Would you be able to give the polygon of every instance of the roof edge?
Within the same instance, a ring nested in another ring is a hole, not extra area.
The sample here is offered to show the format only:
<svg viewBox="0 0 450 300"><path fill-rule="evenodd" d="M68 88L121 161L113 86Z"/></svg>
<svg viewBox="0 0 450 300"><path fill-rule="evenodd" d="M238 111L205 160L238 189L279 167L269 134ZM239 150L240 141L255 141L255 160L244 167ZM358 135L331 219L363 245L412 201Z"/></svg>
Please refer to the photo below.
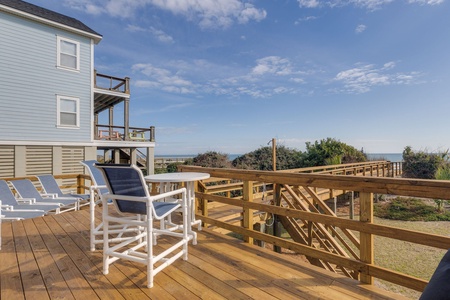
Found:
<svg viewBox="0 0 450 300"><path fill-rule="evenodd" d="M97 44L101 41L103 37L99 34L95 34L79 29L66 25L50 20L32 14L1 4L0 5L0 10L32 20L41 23L62 29L82 35L90 38L94 40L95 44Z"/></svg>

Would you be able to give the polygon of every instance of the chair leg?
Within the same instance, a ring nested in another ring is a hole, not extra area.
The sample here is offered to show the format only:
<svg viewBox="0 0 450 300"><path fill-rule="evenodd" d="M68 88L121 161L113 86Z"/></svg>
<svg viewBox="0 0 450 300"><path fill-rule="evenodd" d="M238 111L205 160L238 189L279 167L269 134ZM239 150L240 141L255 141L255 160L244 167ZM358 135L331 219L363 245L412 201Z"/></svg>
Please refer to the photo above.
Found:
<svg viewBox="0 0 450 300"><path fill-rule="evenodd" d="M109 273L109 261L110 259L108 254L109 252L109 241L108 236L109 232L109 222L107 219L107 208L105 205L103 208L103 274L106 275Z"/></svg>
<svg viewBox="0 0 450 300"><path fill-rule="evenodd" d="M153 287L154 269L153 254L153 249L154 239L156 242L156 239L153 232L153 218L147 216L146 221L147 225L145 229L147 232L146 231L147 263L147 285L148 289ZM147 206L147 210L150 211L151 207Z"/></svg>
<svg viewBox="0 0 450 300"><path fill-rule="evenodd" d="M91 187L90 192L90 249L91 251L95 251L95 197L95 193L93 189Z"/></svg>

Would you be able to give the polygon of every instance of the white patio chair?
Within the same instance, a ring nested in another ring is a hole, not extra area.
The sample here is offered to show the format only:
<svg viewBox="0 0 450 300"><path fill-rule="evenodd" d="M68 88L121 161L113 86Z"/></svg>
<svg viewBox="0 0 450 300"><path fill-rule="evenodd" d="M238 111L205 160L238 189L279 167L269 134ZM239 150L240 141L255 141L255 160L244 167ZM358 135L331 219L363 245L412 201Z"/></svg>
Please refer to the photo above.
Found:
<svg viewBox="0 0 450 300"><path fill-rule="evenodd" d="M6 181L0 179L0 200L2 200L3 205L7 205L10 209L8 210L42 210L47 214L52 212L56 214L60 212L60 204L56 203L50 204L46 204L38 203L34 202L34 199L21 199L21 202L18 201L10 189L10 188Z"/></svg>
<svg viewBox="0 0 450 300"><path fill-rule="evenodd" d="M2 204L2 200L0 198L0 249L1 251L2 243L2 232L1 225L3 220L7 220L12 221L27 219L32 218L44 216L45 212L41 210L14 210L14 208L8 205L4 205Z"/></svg>
<svg viewBox="0 0 450 300"><path fill-rule="evenodd" d="M188 215L186 195L186 189L183 188L154 196L150 196L147 185L140 169L133 165L96 165L104 174L110 193L102 196L103 208L104 237L103 256L103 274L109 274L109 265L121 258L147 265L147 287L151 288L153 284L153 279L156 274L180 257L187 261L188 249ZM121 243L115 244L108 239L110 222L120 223L142 228L141 232L131 236ZM178 209L182 207L182 232L176 232L169 230L165 230L154 227L154 220L161 220ZM153 249L155 236L170 236L176 238L169 240L173 243L169 248L158 253ZM112 200L115 208L123 217L110 214L107 203L108 199ZM156 200L175 196L181 197L181 202L177 203L160 202ZM130 214L141 214L144 218L134 219L126 218Z"/></svg>
<svg viewBox="0 0 450 300"><path fill-rule="evenodd" d="M79 208L86 205L89 205L89 199L90 195L86 194L66 193L63 192L59 186L58 183L53 175L49 174L44 174L42 175L38 175L36 176L38 179L40 183L45 194L54 194L58 196L56 197L63 198L71 198L78 199L79 203Z"/></svg>
<svg viewBox="0 0 450 300"><path fill-rule="evenodd" d="M96 225L95 218L95 207L101 203L101 197L106 194L110 194L107 187L102 172L94 166L99 162L95 160L88 160L79 162L85 167L89 174L91 179L90 194L90 250L95 251L96 244L103 244L103 221ZM113 235L109 239L116 242L124 240L122 236L124 232L136 232L138 229L134 227L128 228L128 224L117 224L115 225L110 225L109 233ZM132 218L136 218L134 215Z"/></svg>
<svg viewBox="0 0 450 300"><path fill-rule="evenodd" d="M74 210L78 210L78 206L79 200L74 198L62 198L58 197L54 194L41 194L36 188L32 182L28 179L23 179L19 180L11 180L10 182L17 193L21 199L34 199L31 203L44 204L56 204L60 206L60 212L64 212Z"/></svg>

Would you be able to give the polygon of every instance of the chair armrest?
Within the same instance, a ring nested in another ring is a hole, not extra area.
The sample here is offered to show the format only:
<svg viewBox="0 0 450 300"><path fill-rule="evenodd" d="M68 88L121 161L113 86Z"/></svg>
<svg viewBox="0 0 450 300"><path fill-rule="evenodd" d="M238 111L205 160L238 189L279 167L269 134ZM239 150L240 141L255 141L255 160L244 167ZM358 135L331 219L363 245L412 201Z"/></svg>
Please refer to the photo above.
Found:
<svg viewBox="0 0 450 300"><path fill-rule="evenodd" d="M45 193L40 195L44 198L49 198L53 199L57 198L58 195L55 193Z"/></svg>
<svg viewBox="0 0 450 300"><path fill-rule="evenodd" d="M0 205L0 207L2 210L6 210L10 211L14 209L13 206L7 205L5 204L6 205L1 204L3 205Z"/></svg>
<svg viewBox="0 0 450 300"><path fill-rule="evenodd" d="M19 203L30 204L36 203L36 199L34 198L19 198L15 200Z"/></svg>

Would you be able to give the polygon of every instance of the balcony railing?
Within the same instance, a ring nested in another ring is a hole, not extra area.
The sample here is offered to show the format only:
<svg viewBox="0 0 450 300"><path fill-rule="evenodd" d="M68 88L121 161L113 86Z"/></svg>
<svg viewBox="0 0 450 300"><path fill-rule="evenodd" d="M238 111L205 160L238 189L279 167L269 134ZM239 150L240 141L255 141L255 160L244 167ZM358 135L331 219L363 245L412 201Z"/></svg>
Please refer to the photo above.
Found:
<svg viewBox="0 0 450 300"><path fill-rule="evenodd" d="M129 127L127 132L125 126L105 125L96 125L96 134L95 139L98 140L121 141L146 142L155 142L155 127L153 126L147 128L133 127Z"/></svg>

